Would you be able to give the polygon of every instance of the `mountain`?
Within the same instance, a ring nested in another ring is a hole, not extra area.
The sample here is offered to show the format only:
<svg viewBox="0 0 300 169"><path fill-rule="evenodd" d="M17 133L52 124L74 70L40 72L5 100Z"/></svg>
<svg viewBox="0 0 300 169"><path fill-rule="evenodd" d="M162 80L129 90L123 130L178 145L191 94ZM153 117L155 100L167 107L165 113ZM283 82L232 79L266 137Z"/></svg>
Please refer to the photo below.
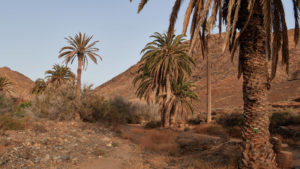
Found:
<svg viewBox="0 0 300 169"><path fill-rule="evenodd" d="M0 76L5 76L11 83L12 81L13 89L11 95L22 100L28 100L30 97L30 92L34 85L34 83L31 79L20 73L16 71L14 71L7 67L1 67L0 70Z"/></svg>
<svg viewBox="0 0 300 169"><path fill-rule="evenodd" d="M232 63L229 52L222 53L222 49L224 38L222 34L220 39L218 35L212 35L208 43L209 51L209 56L212 57L212 108L222 108L239 107L243 105L242 90L242 78L237 80L237 58L236 56ZM280 61L278 66L276 78L272 82L269 97L269 101L272 103L282 101L297 100L300 96L300 44L296 45L293 41L294 30L289 30L288 34L289 36L290 60L290 71L288 76L285 72L285 68L281 66ZM108 98L117 96L121 96L131 101L140 101L135 95L136 88L132 82L138 68L138 64L135 64L127 70L105 83L95 89L96 92ZM201 110L205 110L206 100L206 62L199 53L199 49L196 49L193 56L197 64L193 70L192 79L195 83L196 87L195 91L200 95L200 103L195 106Z"/></svg>

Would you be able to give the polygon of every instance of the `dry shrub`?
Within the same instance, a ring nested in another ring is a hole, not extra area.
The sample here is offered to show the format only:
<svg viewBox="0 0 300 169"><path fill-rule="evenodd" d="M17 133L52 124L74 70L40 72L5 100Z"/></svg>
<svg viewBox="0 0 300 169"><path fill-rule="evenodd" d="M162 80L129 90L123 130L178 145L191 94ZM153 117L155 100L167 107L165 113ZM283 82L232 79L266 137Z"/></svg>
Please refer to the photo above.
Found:
<svg viewBox="0 0 300 169"><path fill-rule="evenodd" d="M133 138L132 134L131 134L127 131L123 130L120 125L116 124L118 125L115 125L113 129L115 132L116 136L122 137L122 138L131 140L132 142L133 140L132 141Z"/></svg>
<svg viewBox="0 0 300 169"><path fill-rule="evenodd" d="M0 129L3 130L24 130L25 126L26 126L26 122L27 120L23 118L21 119L12 117L12 116L5 114L0 116Z"/></svg>
<svg viewBox="0 0 300 169"><path fill-rule="evenodd" d="M223 129L221 125L215 124L202 124L200 125L199 125L195 127L195 131L198 133L211 135L218 136L225 136L227 135L225 130Z"/></svg>
<svg viewBox="0 0 300 169"><path fill-rule="evenodd" d="M143 134L145 135L140 136L139 143L141 146L147 150L151 151L160 152L174 153L178 152L179 147L176 141L178 135L179 134L175 132L170 130L148 130Z"/></svg>
<svg viewBox="0 0 300 169"><path fill-rule="evenodd" d="M131 160L127 161L123 166L123 169L150 169L150 168L149 166L144 164L143 162L138 160L139 161L135 160Z"/></svg>
<svg viewBox="0 0 300 169"><path fill-rule="evenodd" d="M115 125L124 123L135 124L140 123L142 118L138 113L137 115L136 107L131 103L125 100L121 97L115 97L114 99L110 100L105 100L102 96L92 93L86 93L88 94L83 94L81 99L82 101L80 105L79 103L79 110L81 117L84 121L93 122L97 122L99 121L104 122L110 125L111 124Z"/></svg>
<svg viewBox="0 0 300 169"><path fill-rule="evenodd" d="M241 127L239 126L236 126L232 127L226 128L226 132L230 135L229 136L236 138L242 138Z"/></svg>
<svg viewBox="0 0 300 169"><path fill-rule="evenodd" d="M0 92L0 114L2 114L8 112L12 112L14 104L12 99L11 98L6 96L5 94Z"/></svg>
<svg viewBox="0 0 300 169"><path fill-rule="evenodd" d="M75 113L77 112L76 91L76 87L74 82L70 81L65 83L60 86L49 84L46 89L42 94L38 95L35 96L32 101L32 105L27 111L32 114L40 118L47 118L53 120L71 120L75 118Z"/></svg>
<svg viewBox="0 0 300 169"><path fill-rule="evenodd" d="M273 110L270 119L270 131L275 133L277 128L281 126L295 125L300 124L300 112L297 113L293 111L295 110L290 109L288 110L284 110L278 109L280 110Z"/></svg>
<svg viewBox="0 0 300 169"><path fill-rule="evenodd" d="M141 118L141 121L146 121L144 122L151 121L156 121L160 120L160 118L159 105L155 104L149 104L142 102L132 102L132 104L135 109L136 114Z"/></svg>
<svg viewBox="0 0 300 169"><path fill-rule="evenodd" d="M229 127L242 126L244 123L244 118L242 113L232 112L234 113L228 113L230 114L225 113L220 115L217 119L217 123L225 127Z"/></svg>
<svg viewBox="0 0 300 169"><path fill-rule="evenodd" d="M189 163L188 168L189 169L237 169L237 167L236 163L231 163L224 166L216 166L216 164L208 161L200 160L196 160L194 159L193 161Z"/></svg>

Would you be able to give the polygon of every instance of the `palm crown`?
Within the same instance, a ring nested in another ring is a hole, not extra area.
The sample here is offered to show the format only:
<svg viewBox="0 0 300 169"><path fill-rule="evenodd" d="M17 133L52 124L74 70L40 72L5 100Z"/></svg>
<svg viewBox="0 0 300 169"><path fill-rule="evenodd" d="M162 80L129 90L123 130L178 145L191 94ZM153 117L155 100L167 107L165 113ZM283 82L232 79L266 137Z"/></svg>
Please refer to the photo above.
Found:
<svg viewBox="0 0 300 169"><path fill-rule="evenodd" d="M188 48L188 45L182 42L185 40L182 35L177 36L173 35L170 39L166 34L161 34L156 32L149 37L156 39L155 40L147 44L141 53L145 53L144 54L141 60L140 71L144 70L143 71L145 76L147 73L151 78L151 84L154 88L158 87L159 89L166 90L166 86L167 80L176 79L181 76L184 77L192 73L191 64L195 64L192 58L188 56L187 52Z"/></svg>
<svg viewBox="0 0 300 169"><path fill-rule="evenodd" d="M81 57L82 61L83 61L82 68L84 68L87 66L88 62L88 57L95 63L97 63L97 59L98 57L101 61L102 59L102 57L95 52L98 52L100 50L94 46L100 41L98 41L90 42L93 37L94 36L89 36L80 32L77 34L76 34L74 38L70 36L66 38L65 38L69 44L70 46L63 46L59 52L60 53L58 57L59 58L63 57L65 59L64 61L66 64L70 63L72 64L74 60L78 57Z"/></svg>
<svg viewBox="0 0 300 169"><path fill-rule="evenodd" d="M33 93L31 94L39 94L41 93L46 89L47 85L45 81L43 81L45 80L40 78L36 80L34 86L35 87L33 87L31 92Z"/></svg>
<svg viewBox="0 0 300 169"><path fill-rule="evenodd" d="M71 80L75 78L75 76L70 69L70 68L56 64L52 67L52 70L48 70L44 73L47 75L46 78L47 79L49 83L55 83L59 85L61 85L64 81L69 80ZM38 83L42 82L39 79Z"/></svg>
<svg viewBox="0 0 300 169"><path fill-rule="evenodd" d="M77 99L81 98L80 97L81 87L81 76L82 68L85 69L88 64L88 58L90 58L93 62L97 64L97 58L101 59L102 61L102 57L96 53L100 50L94 46L100 41L97 41L91 42L92 37L94 36L89 36L80 32L76 34L74 38L70 36L66 38L65 38L69 44L71 46L66 46L61 48L60 53L58 57L59 58L63 57L65 60L63 61L67 64L70 63L72 64L76 57L78 61L77 76L77 86L76 91Z"/></svg>

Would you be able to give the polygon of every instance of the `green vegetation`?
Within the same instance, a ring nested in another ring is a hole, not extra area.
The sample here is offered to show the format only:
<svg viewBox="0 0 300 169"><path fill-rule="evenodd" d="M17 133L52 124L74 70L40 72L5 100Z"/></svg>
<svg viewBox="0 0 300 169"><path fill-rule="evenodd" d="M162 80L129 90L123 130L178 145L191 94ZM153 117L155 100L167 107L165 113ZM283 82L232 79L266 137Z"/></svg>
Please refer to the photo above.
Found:
<svg viewBox="0 0 300 169"><path fill-rule="evenodd" d="M267 91L270 87L270 81L275 78L279 56L279 51L281 51L282 63L286 65L286 71L288 74L289 66L289 52L287 28L283 4L281 0L271 1L267 0L261 1L250 0L246 1L238 0L212 0L202 1L190 0L186 10L182 34L185 35L191 21L191 36L189 53L191 54L200 40L200 51L204 56L208 48L207 43L210 32L214 27L217 21L218 15L220 35L222 31L222 21L225 21L226 29L223 49L229 48L233 60L237 50L239 50L238 63L238 77L243 76L244 119L246 125L243 125L243 152L239 164L239 168L277 168L275 157L269 137L269 116L267 104ZM180 7L183 5L182 0L175 0L170 17L168 33L168 38L174 34L174 29L179 12ZM295 23L295 29L294 40L297 45L299 37L299 1L293 0L293 8ZM138 14L144 7L149 0L141 0L138 9ZM268 72L269 68L267 63L271 63L271 73ZM259 130L257 132L253 129L259 126ZM260 156L260 160L254 160Z"/></svg>
<svg viewBox="0 0 300 169"><path fill-rule="evenodd" d="M74 74L71 70L71 69L66 66L62 66L62 65L55 64L54 66L53 64L52 70L48 70L45 72L47 81L47 83L54 83L59 86L60 85L64 83L64 82L69 80L73 80L75 79L75 75Z"/></svg>
<svg viewBox="0 0 300 169"><path fill-rule="evenodd" d="M171 83L185 80L192 72L191 66L195 63L192 58L187 55L188 45L189 44L183 43L185 39L181 34L177 36L173 35L169 37L167 34L161 34L157 32L150 36L150 37L155 39L151 43L150 41L140 53L144 53L141 62L138 72L138 74L134 80L134 84L138 84L138 88L136 94L140 99L143 98L149 103L154 101L160 105L161 117L162 124L165 128L175 124L174 118L177 111L177 102L186 103L187 96L179 98L175 90L180 88L173 88L178 86ZM191 85L186 85L185 88L188 92L192 92L191 90L186 88Z"/></svg>
<svg viewBox="0 0 300 169"><path fill-rule="evenodd" d="M39 94L41 93L46 89L47 85L44 79L39 78L39 79L36 80L34 86L35 87L33 87L31 92L33 93L31 94Z"/></svg>

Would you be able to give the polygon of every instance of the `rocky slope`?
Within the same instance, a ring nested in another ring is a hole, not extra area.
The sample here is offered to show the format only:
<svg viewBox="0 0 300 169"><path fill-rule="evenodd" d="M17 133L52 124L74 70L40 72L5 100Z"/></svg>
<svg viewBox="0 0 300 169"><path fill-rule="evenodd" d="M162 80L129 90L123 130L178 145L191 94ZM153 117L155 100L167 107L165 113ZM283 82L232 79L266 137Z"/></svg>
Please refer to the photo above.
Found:
<svg viewBox="0 0 300 169"><path fill-rule="evenodd" d="M24 99L26 100L30 98L30 92L34 85L34 82L30 79L24 75L16 71L14 71L7 67L1 67L0 70L0 76L4 76L5 77L13 84L12 88L12 92L11 94L12 96L20 99Z"/></svg>
<svg viewBox="0 0 300 169"><path fill-rule="evenodd" d="M217 35L213 35L209 43L209 56L212 57L212 104L213 108L226 108L242 106L243 102L242 95L242 79L237 79L237 58L232 62L228 52L222 53L223 37L219 39ZM293 41L293 30L289 31L290 65L290 70L289 75L286 75L283 67L279 64L276 78L273 80L269 96L269 100L271 103L281 101L287 101L299 98L300 94L300 44L296 45ZM136 88L132 82L138 68L138 64L135 64L127 70L109 81L96 88L96 92L106 97L114 97L119 95L132 101L140 101L135 95ZM196 51L193 56L197 64L194 69L192 79L197 86L195 90L199 94L201 101L196 107L200 108L200 111L204 111L206 103L205 101L206 95L206 62L196 49Z"/></svg>

